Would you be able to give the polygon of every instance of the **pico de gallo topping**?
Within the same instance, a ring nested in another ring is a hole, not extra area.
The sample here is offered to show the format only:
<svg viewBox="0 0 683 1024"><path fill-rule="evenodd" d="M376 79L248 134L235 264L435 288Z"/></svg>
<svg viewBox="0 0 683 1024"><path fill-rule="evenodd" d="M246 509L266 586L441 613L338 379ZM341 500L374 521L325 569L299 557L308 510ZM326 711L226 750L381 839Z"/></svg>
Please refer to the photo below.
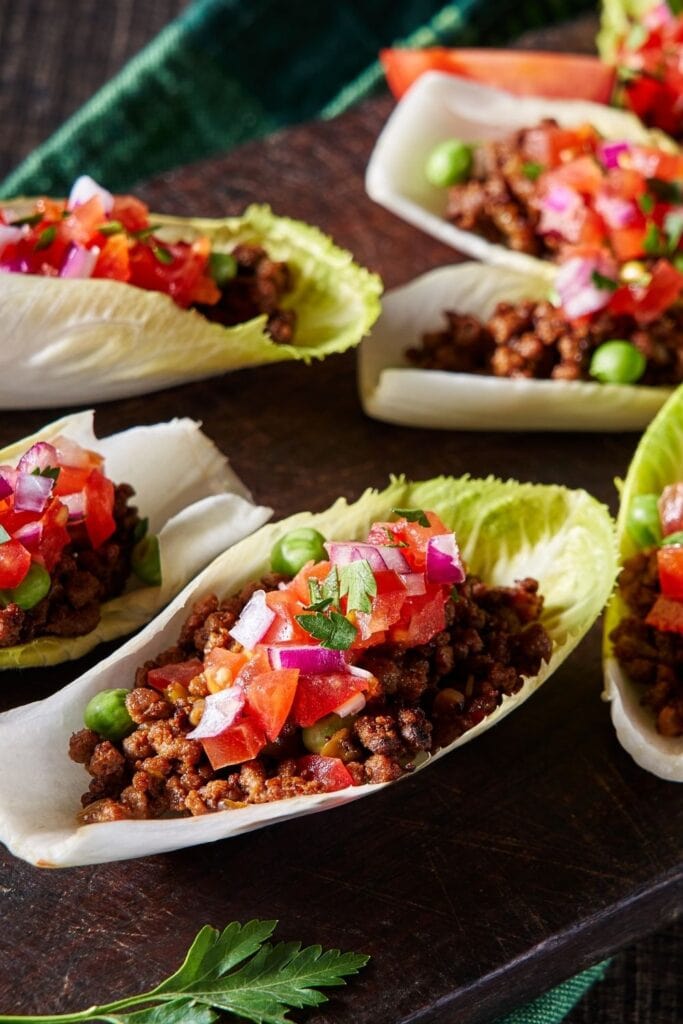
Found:
<svg viewBox="0 0 683 1024"><path fill-rule="evenodd" d="M395 508L395 520L374 523L365 541L325 541L317 531L304 526L283 536L273 549L271 562L280 569L221 602L212 594L195 603L175 645L138 670L133 690L111 690L98 694L85 709L85 728L71 737L70 758L85 765L92 778L79 819L84 823L176 813L194 815L307 794L336 791L354 785L394 781L487 716L551 655L551 640L539 620L543 604L536 581L527 578L510 587L489 587L465 572L455 536L433 511Z"/></svg>
<svg viewBox="0 0 683 1024"><path fill-rule="evenodd" d="M630 614L610 633L615 655L630 677L646 686L643 702L654 710L658 731L667 736L683 736L683 567L683 482L678 482L664 488L661 494L650 493L638 495L632 500L627 519L628 533L641 550L626 562L619 580L620 591Z"/></svg>
<svg viewBox="0 0 683 1024"><path fill-rule="evenodd" d="M641 325L653 321L678 300L683 284L683 157L654 147L603 138L590 124L567 129L550 120L505 139L468 147L473 153L468 165L463 161L461 147L451 175L444 173L444 142L430 156L425 169L433 183L450 187L447 216L458 226L528 254L549 257L562 264L556 280L557 301L568 318L577 319L601 312L632 315Z"/></svg>
<svg viewBox="0 0 683 1024"><path fill-rule="evenodd" d="M47 442L42 440L31 446L14 465L0 465L0 646L10 646L33 638L39 630L73 636L92 628L93 605L121 590L132 569L146 582L157 585L161 582L157 539L146 534L146 525L126 503L134 491L127 485L116 486L105 474L104 459L96 452L86 449L64 435Z"/></svg>
<svg viewBox="0 0 683 1024"><path fill-rule="evenodd" d="M288 265L272 261L260 246L241 244L231 252L213 249L209 237L199 236L190 241L168 241L159 236L160 225L152 223L147 205L131 195L113 195L86 175L77 179L67 200L39 198L30 212L18 217L14 211L0 208L0 271L74 279L108 279L167 294L180 308L196 308L206 317L227 325L243 322L262 313L268 314L268 331L276 342L291 342L295 325L295 311L279 309L279 300L291 287Z"/></svg>

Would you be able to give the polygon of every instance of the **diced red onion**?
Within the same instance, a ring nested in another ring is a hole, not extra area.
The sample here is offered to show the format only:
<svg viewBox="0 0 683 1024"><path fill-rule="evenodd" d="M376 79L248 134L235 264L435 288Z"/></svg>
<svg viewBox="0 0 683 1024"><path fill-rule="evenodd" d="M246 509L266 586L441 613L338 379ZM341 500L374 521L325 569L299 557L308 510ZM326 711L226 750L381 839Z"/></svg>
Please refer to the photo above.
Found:
<svg viewBox="0 0 683 1024"><path fill-rule="evenodd" d="M71 210L78 206L86 203L92 198L96 196L100 199L105 213L109 214L112 210L114 203L114 196L95 182L90 176L84 175L78 178L74 183L71 190L67 204L67 209Z"/></svg>
<svg viewBox="0 0 683 1024"><path fill-rule="evenodd" d="M13 493L17 474L15 470L8 467L0 467L0 501Z"/></svg>
<svg viewBox="0 0 683 1024"><path fill-rule="evenodd" d="M21 458L18 463L17 468L20 473L33 473L36 469L42 472L47 469L57 467L59 463L57 452L52 444L45 442L37 442Z"/></svg>
<svg viewBox="0 0 683 1024"><path fill-rule="evenodd" d="M361 680L368 681L374 678L373 673L354 665L348 665L348 673L354 676ZM362 689L367 689L367 682L360 688Z"/></svg>
<svg viewBox="0 0 683 1024"><path fill-rule="evenodd" d="M41 476L20 472L17 477L15 492L14 506L16 511L26 511L42 513L49 501L54 482L50 477Z"/></svg>
<svg viewBox="0 0 683 1024"><path fill-rule="evenodd" d="M41 520L36 520L21 527L13 533L14 538L22 543L28 550L33 550L38 548L42 539L43 527Z"/></svg>
<svg viewBox="0 0 683 1024"><path fill-rule="evenodd" d="M444 584L454 584L464 582L465 574L455 536L451 533L431 537L428 541L426 555L426 575L429 582Z"/></svg>
<svg viewBox="0 0 683 1024"><path fill-rule="evenodd" d="M388 570L399 572L408 572L410 567L399 547L353 542L327 542L325 546L333 565L344 566L360 560L366 560L373 572Z"/></svg>
<svg viewBox="0 0 683 1024"><path fill-rule="evenodd" d="M595 208L610 229L619 229L627 227L636 222L638 218L638 210L634 202L618 196L611 196L599 191L595 199Z"/></svg>
<svg viewBox="0 0 683 1024"><path fill-rule="evenodd" d="M408 596L419 596L426 593L426 583L423 573L411 573L401 574L401 579L405 587Z"/></svg>
<svg viewBox="0 0 683 1024"><path fill-rule="evenodd" d="M675 17L672 9L667 2L661 2L656 4L644 13L643 18L643 25L651 32L658 32L675 22Z"/></svg>
<svg viewBox="0 0 683 1024"><path fill-rule="evenodd" d="M410 573L410 566L401 549L396 547L385 545L378 548L384 561L386 568L400 574Z"/></svg>
<svg viewBox="0 0 683 1024"><path fill-rule="evenodd" d="M238 683L226 689L210 694L205 698L202 716L196 728L187 734L187 738L194 739L211 738L219 735L229 728L241 718L245 702L245 695L243 687Z"/></svg>
<svg viewBox="0 0 683 1024"><path fill-rule="evenodd" d="M301 673L308 674L346 672L347 664L343 651L311 645L287 645L267 648L271 664L274 669L300 669Z"/></svg>
<svg viewBox="0 0 683 1024"><path fill-rule="evenodd" d="M366 704L366 700L364 696L361 692L357 692L347 699L345 702L335 709L333 713L342 718L358 713L363 710Z"/></svg>
<svg viewBox="0 0 683 1024"><path fill-rule="evenodd" d="M275 613L267 606L265 590L256 590L243 609L235 625L228 633L245 648L252 649L259 643L275 619Z"/></svg>
<svg viewBox="0 0 683 1024"><path fill-rule="evenodd" d="M82 279L91 277L95 268L100 252L99 247L95 246L89 249L84 246L74 243L69 247L58 277L65 278Z"/></svg>
<svg viewBox="0 0 683 1024"><path fill-rule="evenodd" d="M89 452L76 442L64 435L60 435L52 440L53 445L57 453L59 464L75 468L90 468L92 464L93 454Z"/></svg>
<svg viewBox="0 0 683 1024"><path fill-rule="evenodd" d="M598 157L600 161L607 170L620 167L620 159L621 155L630 151L631 145L625 141L606 141L599 144L597 148Z"/></svg>
<svg viewBox="0 0 683 1024"><path fill-rule="evenodd" d="M69 521L79 520L84 518L86 509L86 500L84 491L76 493L63 496L60 496L60 500L67 506L69 514Z"/></svg>
<svg viewBox="0 0 683 1024"><path fill-rule="evenodd" d="M578 236L583 218L583 213L585 205L582 198L577 192L566 185L560 183L552 184L540 201L541 217L538 229L541 234L552 233L557 234L570 242L578 242Z"/></svg>
<svg viewBox="0 0 683 1024"><path fill-rule="evenodd" d="M580 317L604 308L608 305L612 293L609 289L598 288L593 279L593 274L598 270L608 276L615 272L613 268L599 262L596 258L573 257L560 266L555 281L555 286L561 301L562 307L568 318L572 319Z"/></svg>

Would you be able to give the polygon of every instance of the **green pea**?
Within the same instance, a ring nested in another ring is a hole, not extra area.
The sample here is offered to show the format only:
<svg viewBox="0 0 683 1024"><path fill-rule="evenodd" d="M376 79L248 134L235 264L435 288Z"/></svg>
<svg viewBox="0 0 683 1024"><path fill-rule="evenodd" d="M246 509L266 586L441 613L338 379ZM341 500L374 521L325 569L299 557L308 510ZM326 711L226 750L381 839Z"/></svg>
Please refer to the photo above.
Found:
<svg viewBox="0 0 683 1024"><path fill-rule="evenodd" d="M142 582L152 586L160 586L162 580L159 545L157 535L150 534L143 537L135 546L132 553L131 565L134 572Z"/></svg>
<svg viewBox="0 0 683 1024"><path fill-rule="evenodd" d="M349 723L353 719L349 718L345 719L333 713L322 718L311 726L302 729L302 740L306 749L313 753L319 753L335 733Z"/></svg>
<svg viewBox="0 0 683 1024"><path fill-rule="evenodd" d="M51 585L51 579L47 571L40 565L32 563L25 578L17 587L0 591L0 604L5 607L10 603L14 603L25 610L31 609L41 601L48 593Z"/></svg>
<svg viewBox="0 0 683 1024"><path fill-rule="evenodd" d="M236 276L238 269L238 265L236 260L232 254L228 253L214 251L210 253L209 262L209 267L210 273L217 285L221 288L225 286L228 282Z"/></svg>
<svg viewBox="0 0 683 1024"><path fill-rule="evenodd" d="M318 562L324 560L327 556L324 546L325 538L316 529L303 527L291 531L284 535L274 546L271 552L271 564L273 571L286 575L295 576L308 561Z"/></svg>
<svg viewBox="0 0 683 1024"><path fill-rule="evenodd" d="M651 493L634 496L629 507L627 517L627 530L633 541L640 547L648 547L659 543L662 537L657 494Z"/></svg>
<svg viewBox="0 0 683 1024"><path fill-rule="evenodd" d="M430 152L425 165L425 174L429 183L440 188L467 181L471 174L473 158L473 147L458 139L449 139L440 143Z"/></svg>
<svg viewBox="0 0 683 1024"><path fill-rule="evenodd" d="M132 732L135 728L135 724L129 714L125 702L128 690L122 689L108 689L100 692L91 699L86 707L84 714L84 723L87 728L112 741L120 740Z"/></svg>
<svg viewBox="0 0 683 1024"><path fill-rule="evenodd" d="M639 380L645 371L647 363L646 357L631 342L623 340L610 340L597 347L593 354L589 369L589 374L604 383L631 384Z"/></svg>

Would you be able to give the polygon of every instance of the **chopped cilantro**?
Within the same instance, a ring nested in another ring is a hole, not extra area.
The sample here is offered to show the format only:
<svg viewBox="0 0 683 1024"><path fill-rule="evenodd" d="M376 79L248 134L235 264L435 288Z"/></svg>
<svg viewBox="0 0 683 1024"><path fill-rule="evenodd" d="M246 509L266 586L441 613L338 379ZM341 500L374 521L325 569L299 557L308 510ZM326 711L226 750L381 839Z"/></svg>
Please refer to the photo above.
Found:
<svg viewBox="0 0 683 1024"><path fill-rule="evenodd" d="M540 176L544 172L545 168L542 164L534 161L523 162L521 170L524 176L531 181L536 181Z"/></svg>
<svg viewBox="0 0 683 1024"><path fill-rule="evenodd" d="M156 244L151 247L154 256L160 264L168 265L172 264L174 257L170 250L164 246Z"/></svg>
<svg viewBox="0 0 683 1024"><path fill-rule="evenodd" d="M51 225L41 232L35 245L35 250L38 251L48 248L53 242L55 240L57 229L55 225Z"/></svg>
<svg viewBox="0 0 683 1024"><path fill-rule="evenodd" d="M104 236L108 236L119 233L124 232L123 224L117 220L111 220L97 226L96 231Z"/></svg>
<svg viewBox="0 0 683 1024"><path fill-rule="evenodd" d="M643 241L643 250L649 255L661 255L663 247L663 242L660 230L654 222L650 222L647 227L645 237Z"/></svg>
<svg viewBox="0 0 683 1024"><path fill-rule="evenodd" d="M658 199L665 202L676 203L683 201L683 183L677 180L669 181L654 177L647 180L647 184L650 192Z"/></svg>
<svg viewBox="0 0 683 1024"><path fill-rule="evenodd" d="M644 214L648 215L652 213L655 205L655 201L654 196L649 193L645 193L639 197L638 202L639 207Z"/></svg>
<svg viewBox="0 0 683 1024"><path fill-rule="evenodd" d="M333 609L328 616L320 612L297 615L295 619L309 635L320 641L322 646L329 649L345 650L349 648L355 639L357 632L356 627L343 615Z"/></svg>
<svg viewBox="0 0 683 1024"><path fill-rule="evenodd" d="M371 598L377 594L377 583L368 560L363 559L344 566L340 568L340 596L347 595L347 613L353 611L370 612L372 609Z"/></svg>
<svg viewBox="0 0 683 1024"><path fill-rule="evenodd" d="M429 527L429 521L424 511L420 509L411 509L393 508L392 513L411 522L415 522L424 527Z"/></svg>
<svg viewBox="0 0 683 1024"><path fill-rule="evenodd" d="M10 222L9 226L15 227L28 226L35 226L43 220L44 214L39 212L18 219Z"/></svg>
<svg viewBox="0 0 683 1024"><path fill-rule="evenodd" d="M61 467L47 467L41 470L38 466L32 471L31 475L46 477L56 481L60 475Z"/></svg>
<svg viewBox="0 0 683 1024"><path fill-rule="evenodd" d="M615 280L602 274L598 271L594 270L591 275L592 281L596 288L605 291L614 291L618 286L618 282Z"/></svg>

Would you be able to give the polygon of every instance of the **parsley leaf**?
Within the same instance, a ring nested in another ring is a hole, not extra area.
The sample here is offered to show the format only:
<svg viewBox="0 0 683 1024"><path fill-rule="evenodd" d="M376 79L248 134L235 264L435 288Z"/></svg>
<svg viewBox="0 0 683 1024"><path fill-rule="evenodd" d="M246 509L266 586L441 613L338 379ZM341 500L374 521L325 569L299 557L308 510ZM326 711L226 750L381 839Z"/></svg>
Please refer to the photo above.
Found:
<svg viewBox="0 0 683 1024"><path fill-rule="evenodd" d="M308 583L311 605L309 609L318 610L324 610L331 605L339 605L340 601L340 594L339 579L336 566L333 566L328 575L322 583L318 580L314 578L309 579ZM322 605L322 607L312 607L316 605Z"/></svg>
<svg viewBox="0 0 683 1024"><path fill-rule="evenodd" d="M36 467L31 473L30 475L40 476L49 478L56 482L61 472L61 467L47 467L43 469Z"/></svg>
<svg viewBox="0 0 683 1024"><path fill-rule="evenodd" d="M661 255L663 247L663 242L660 230L654 222L650 222L647 226L646 233L643 243L643 250L649 255Z"/></svg>
<svg viewBox="0 0 683 1024"><path fill-rule="evenodd" d="M424 511L420 509L411 509L393 508L392 512L396 515L405 519L410 522L415 522L424 527L429 527L429 521Z"/></svg>
<svg viewBox="0 0 683 1024"><path fill-rule="evenodd" d="M545 167L540 163L533 161L523 162L521 169L524 176L531 181L536 181L544 171Z"/></svg>
<svg viewBox="0 0 683 1024"><path fill-rule="evenodd" d="M222 931L206 926L198 933L183 963L176 972L151 991L79 1012L47 1016L0 1016L0 1022L7 1021L41 1024L66 1024L71 1021L107 1021L111 1024L211 1024L218 1019L217 1010L258 1024L289 1024L289 1008L317 1006L328 1000L319 988L345 985L345 977L357 974L369 959L366 955L322 949L319 945L302 948L298 942L272 944L267 942L278 922L253 920L244 925L233 922Z"/></svg>
<svg viewBox="0 0 683 1024"><path fill-rule="evenodd" d="M595 269L591 276L593 284L600 290L612 291L616 290L618 283L617 281L604 275Z"/></svg>
<svg viewBox="0 0 683 1024"><path fill-rule="evenodd" d="M368 560L363 559L341 567L340 572L340 596L348 595L347 600L347 612L354 611L370 612L372 609L371 600L377 593L377 583Z"/></svg>
<svg viewBox="0 0 683 1024"><path fill-rule="evenodd" d="M40 234L35 244L35 250L38 251L48 248L52 244L55 239L57 230L55 225L51 225L43 230Z"/></svg>
<svg viewBox="0 0 683 1024"><path fill-rule="evenodd" d="M329 649L346 650L352 645L357 633L356 627L343 615L339 611L332 610L328 616L320 612L297 615L295 619L309 635L320 641L322 646Z"/></svg>
<svg viewBox="0 0 683 1024"><path fill-rule="evenodd" d="M159 263L166 265L172 264L174 259L172 252L164 246L157 244L151 246L152 253Z"/></svg>
<svg viewBox="0 0 683 1024"><path fill-rule="evenodd" d="M647 215L651 214L654 210L655 202L654 196L649 193L643 193L638 199L638 205L642 212Z"/></svg>

